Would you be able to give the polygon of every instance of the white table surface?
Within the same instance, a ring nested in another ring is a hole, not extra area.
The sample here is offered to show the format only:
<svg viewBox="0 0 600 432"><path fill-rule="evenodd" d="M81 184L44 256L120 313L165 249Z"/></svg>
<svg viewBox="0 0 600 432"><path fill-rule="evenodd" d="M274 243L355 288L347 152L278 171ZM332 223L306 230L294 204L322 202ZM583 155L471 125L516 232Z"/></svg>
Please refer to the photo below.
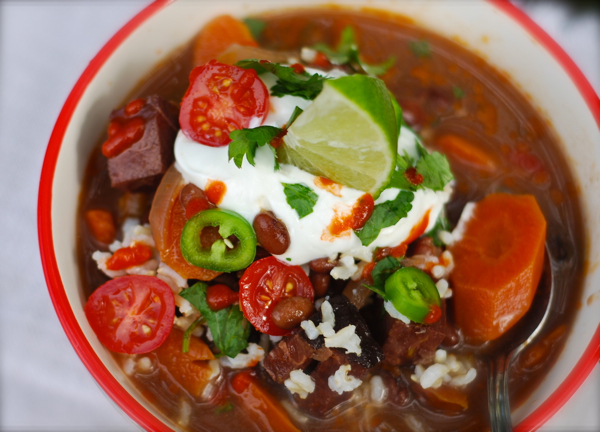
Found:
<svg viewBox="0 0 600 432"><path fill-rule="evenodd" d="M88 63L109 38L138 11L148 4L149 0L102 1L0 0L0 304L0 431L132 431L138 429L102 391L80 361L63 332L49 299L38 252L36 214L38 182L46 146L55 121L69 92ZM526 11L567 50L598 92L600 88L600 19L596 16L571 16L561 5L525 3ZM542 430L547 431L600 431L600 368L596 367L592 374L572 399Z"/></svg>

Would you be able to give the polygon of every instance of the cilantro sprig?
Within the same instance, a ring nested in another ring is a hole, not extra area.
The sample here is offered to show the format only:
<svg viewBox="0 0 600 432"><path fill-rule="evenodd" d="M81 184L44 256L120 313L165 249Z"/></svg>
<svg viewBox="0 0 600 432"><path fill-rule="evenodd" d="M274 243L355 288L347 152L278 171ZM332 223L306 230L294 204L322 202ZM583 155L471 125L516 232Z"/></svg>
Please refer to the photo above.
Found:
<svg viewBox="0 0 600 432"><path fill-rule="evenodd" d="M415 162L405 151L403 155L398 154L396 162L397 167L388 186L404 190L410 190L415 191L419 189L428 188L437 191L441 191L450 181L454 179L449 163L445 156L435 151L430 153L417 141L417 151L419 155L419 159ZM411 183L405 174L407 170L414 167L417 173L423 177L423 181L419 184Z"/></svg>
<svg viewBox="0 0 600 432"><path fill-rule="evenodd" d="M371 272L371 276L373 280L373 285L364 284L364 286L379 294L384 300L388 300L385 290L385 281L397 270L402 267L401 260L391 256L387 256L376 263L376 264Z"/></svg>
<svg viewBox="0 0 600 432"><path fill-rule="evenodd" d="M233 159L236 166L241 169L244 156L252 166L255 166L254 158L256 153L256 149L269 143L278 135L282 132L282 129L271 126L261 126L257 128L236 130L232 131L229 136L232 141L229 145L228 152L229 160ZM278 169L277 155L275 150L272 146L268 146L273 152L275 159L275 169Z"/></svg>
<svg viewBox="0 0 600 432"><path fill-rule="evenodd" d="M413 40L408 42L409 48L413 54L417 57L423 58L430 57L432 53L430 45L426 40Z"/></svg>
<svg viewBox="0 0 600 432"><path fill-rule="evenodd" d="M261 126L250 129L233 130L229 136L232 141L229 145L228 152L228 160L234 160L235 165L239 168L241 168L244 156L252 166L255 166L255 157L257 148L268 144L277 137L284 135L287 129L303 111L296 106L288 122L284 128L279 128L272 126ZM275 170L279 169L276 150L274 146L268 146L274 156L274 160Z"/></svg>
<svg viewBox="0 0 600 432"><path fill-rule="evenodd" d="M243 22L246 26L250 32L254 40L257 41L261 38L262 33L266 26L266 22L255 18L247 17L243 19Z"/></svg>
<svg viewBox="0 0 600 432"><path fill-rule="evenodd" d="M435 151L429 154L427 151L421 144L417 143L417 147L420 157L419 161L417 162L416 169L423 177L423 181L422 186L436 191L441 191L454 177L450 169L449 163L445 156Z"/></svg>
<svg viewBox="0 0 600 432"><path fill-rule="evenodd" d="M315 205L318 199L318 195L311 189L305 185L297 183L296 184L282 183L287 202L297 213L300 219L312 213Z"/></svg>
<svg viewBox="0 0 600 432"><path fill-rule="evenodd" d="M271 95L278 97L289 95L301 97L308 100L313 100L322 90L324 81L328 78L319 74L310 74L304 71L299 73L292 67L279 64L252 59L248 59L237 62L236 66L246 69L253 69L259 74L265 73L269 72L276 76L277 80L275 85L271 87Z"/></svg>
<svg viewBox="0 0 600 432"><path fill-rule="evenodd" d="M361 230L356 233L364 246L371 244L377 237L382 229L396 224L401 219L407 216L408 212L412 209L412 202L414 198L414 193L410 191L400 190L398 194L394 199L375 205L373 212Z"/></svg>
<svg viewBox="0 0 600 432"><path fill-rule="evenodd" d="M340 35L340 41L335 49L323 43L316 44L311 48L324 54L332 64L349 66L355 72L364 72L373 76L378 76L383 74L395 63L395 58L392 56L382 63L378 64L368 64L361 59L354 31L351 26L347 26L342 31Z"/></svg>
<svg viewBox="0 0 600 432"><path fill-rule="evenodd" d="M199 310L203 317L206 321L211 332L215 345L219 350L221 355L225 355L229 357L235 357L244 349L248 346L248 339L250 332L250 325L244 316L238 305L233 305L215 312L208 305L206 299L206 291L209 285L199 282L191 287L183 290L180 295L191 303L195 308Z"/></svg>

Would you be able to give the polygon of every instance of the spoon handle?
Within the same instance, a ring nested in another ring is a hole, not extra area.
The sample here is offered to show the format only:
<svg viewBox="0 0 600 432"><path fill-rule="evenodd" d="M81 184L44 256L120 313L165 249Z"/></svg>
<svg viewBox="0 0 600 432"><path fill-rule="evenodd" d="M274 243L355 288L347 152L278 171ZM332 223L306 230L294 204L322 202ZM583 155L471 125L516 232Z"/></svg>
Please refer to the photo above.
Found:
<svg viewBox="0 0 600 432"><path fill-rule="evenodd" d="M491 358L489 362L488 375L488 399L491 427L491 432L512 432L512 427L508 388L508 366L513 353L507 354L503 353Z"/></svg>

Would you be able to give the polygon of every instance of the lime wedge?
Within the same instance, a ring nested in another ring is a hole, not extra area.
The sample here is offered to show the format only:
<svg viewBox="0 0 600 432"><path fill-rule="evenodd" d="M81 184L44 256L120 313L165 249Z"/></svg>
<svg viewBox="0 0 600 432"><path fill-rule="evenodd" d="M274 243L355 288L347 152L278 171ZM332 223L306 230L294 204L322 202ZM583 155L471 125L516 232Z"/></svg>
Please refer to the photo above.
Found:
<svg viewBox="0 0 600 432"><path fill-rule="evenodd" d="M389 182L395 168L398 137L398 128L395 111L390 94L382 80L362 75L354 75L326 81L322 91L313 102L295 121L288 130L284 138L284 145L278 149L279 161L294 165L314 175L322 176L339 183L372 194L376 198Z"/></svg>

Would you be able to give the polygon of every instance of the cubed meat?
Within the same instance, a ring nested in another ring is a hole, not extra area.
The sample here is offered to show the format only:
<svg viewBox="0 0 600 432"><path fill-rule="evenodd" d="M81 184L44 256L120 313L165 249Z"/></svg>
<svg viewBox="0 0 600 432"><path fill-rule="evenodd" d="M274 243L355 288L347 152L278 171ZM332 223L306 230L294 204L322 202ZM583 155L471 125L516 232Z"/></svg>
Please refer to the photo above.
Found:
<svg viewBox="0 0 600 432"><path fill-rule="evenodd" d="M263 362L263 366L273 380L281 384L290 377L290 372L299 369L303 370L309 365L316 350L298 333L290 337L283 338L277 345L266 357Z"/></svg>
<svg viewBox="0 0 600 432"><path fill-rule="evenodd" d="M332 307L333 312L335 316L335 325L334 330L337 332L351 324L356 327L355 332L360 339L361 354L348 353L349 360L370 369L383 360L384 355L380 346L373 337L366 323L356 307L343 295L337 295L328 300ZM324 340L323 336L319 336L318 338L309 342L314 348L318 349L324 346ZM317 327L321 322L321 312L317 310L310 318Z"/></svg>
<svg viewBox="0 0 600 432"><path fill-rule="evenodd" d="M147 186L156 186L165 172L174 161L173 146L179 128L178 121L178 110L177 106L154 95L144 100L133 101L125 107L113 112L110 117L109 138L103 146L103 152L108 158L108 168L112 187L132 191Z"/></svg>
<svg viewBox="0 0 600 432"><path fill-rule="evenodd" d="M350 365L351 369L348 374L362 380L367 373L368 369L350 360L349 356L338 349L332 349L332 354L325 362L320 362L316 368L310 375L315 383L315 391L311 393L304 399L300 398L298 395L294 395L297 405L307 413L319 417L323 416L341 403L347 400L352 396L353 392L349 391L339 394L331 389L328 382L330 376L334 375L337 370L343 365Z"/></svg>
<svg viewBox="0 0 600 432"><path fill-rule="evenodd" d="M441 319L434 324L430 325L423 325L412 322L407 324L386 314L385 321L385 326L387 329L387 336L383 344L383 352L385 356L384 364L395 366L400 366L414 364L427 364L432 362L436 351L447 335L446 327L445 312Z"/></svg>

